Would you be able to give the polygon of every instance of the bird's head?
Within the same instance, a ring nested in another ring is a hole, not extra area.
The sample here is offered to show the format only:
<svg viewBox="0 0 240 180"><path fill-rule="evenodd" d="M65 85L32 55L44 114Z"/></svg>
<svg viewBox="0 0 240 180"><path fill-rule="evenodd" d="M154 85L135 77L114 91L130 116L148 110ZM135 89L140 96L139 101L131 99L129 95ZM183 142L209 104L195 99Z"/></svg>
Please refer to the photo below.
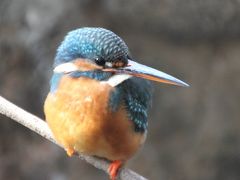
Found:
<svg viewBox="0 0 240 180"><path fill-rule="evenodd" d="M64 40L59 47L55 58L54 67L54 73L76 73L83 75L107 82L112 86L116 86L126 80L133 76L155 81L165 83L182 86L189 86L186 83L174 77L163 72L157 70L138 63L134 61L131 56L127 46L123 40L118 36L114 33L108 30L101 28L79 28L81 29L74 30L68 33ZM93 77L94 71L96 76L101 76L99 77Z"/></svg>

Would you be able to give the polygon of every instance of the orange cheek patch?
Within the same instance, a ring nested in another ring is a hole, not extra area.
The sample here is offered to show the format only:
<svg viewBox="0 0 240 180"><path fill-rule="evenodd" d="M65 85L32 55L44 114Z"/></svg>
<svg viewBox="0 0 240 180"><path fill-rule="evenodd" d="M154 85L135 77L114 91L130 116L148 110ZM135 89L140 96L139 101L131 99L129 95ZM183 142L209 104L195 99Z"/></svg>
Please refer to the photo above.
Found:
<svg viewBox="0 0 240 180"><path fill-rule="evenodd" d="M93 64L95 63L90 61L92 60L83 59L79 58L75 60L74 63L78 68L80 71L89 71L99 69L99 70L103 68L102 67L95 64Z"/></svg>

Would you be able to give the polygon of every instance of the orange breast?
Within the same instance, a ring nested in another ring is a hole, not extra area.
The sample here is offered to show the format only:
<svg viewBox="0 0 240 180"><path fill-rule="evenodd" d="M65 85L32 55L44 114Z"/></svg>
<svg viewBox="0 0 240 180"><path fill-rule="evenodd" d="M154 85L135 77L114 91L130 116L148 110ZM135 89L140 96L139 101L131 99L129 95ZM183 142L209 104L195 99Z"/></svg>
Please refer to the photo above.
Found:
<svg viewBox="0 0 240 180"><path fill-rule="evenodd" d="M117 112L112 112L108 103L110 92L114 90L111 86L92 79L82 77L80 78L72 78L66 75L61 80L57 91L49 94L45 102L44 111L45 111L46 119L57 141L65 147L65 149L69 149L89 155L93 155L106 158L110 160L127 160L134 154L145 139L145 135L143 134L134 132L133 123L128 118L126 110L122 104Z"/></svg>

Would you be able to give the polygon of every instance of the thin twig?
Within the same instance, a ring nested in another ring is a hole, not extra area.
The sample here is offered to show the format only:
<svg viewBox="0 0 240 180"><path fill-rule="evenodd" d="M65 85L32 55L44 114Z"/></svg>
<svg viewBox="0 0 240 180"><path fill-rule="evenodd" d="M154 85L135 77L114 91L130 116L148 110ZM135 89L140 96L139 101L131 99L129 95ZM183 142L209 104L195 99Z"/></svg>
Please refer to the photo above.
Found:
<svg viewBox="0 0 240 180"><path fill-rule="evenodd" d="M28 128L52 142L60 146L55 140L47 124L41 119L36 116L33 115L24 110L0 96L0 113L6 116L19 123ZM95 167L104 171L108 173L109 162L105 160L96 157L88 156L79 153L79 157L84 160L91 164ZM119 179L124 180L147 180L147 179L128 169L124 168L123 167L119 174Z"/></svg>

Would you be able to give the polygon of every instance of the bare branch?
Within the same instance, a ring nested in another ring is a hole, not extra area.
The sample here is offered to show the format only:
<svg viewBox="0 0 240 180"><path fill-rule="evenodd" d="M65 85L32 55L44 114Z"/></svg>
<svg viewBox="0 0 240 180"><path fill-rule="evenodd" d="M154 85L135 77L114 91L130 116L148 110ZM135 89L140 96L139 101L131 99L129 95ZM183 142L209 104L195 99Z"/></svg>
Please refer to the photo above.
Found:
<svg viewBox="0 0 240 180"><path fill-rule="evenodd" d="M44 137L50 141L60 146L55 140L47 124L41 119L31 114L15 105L4 98L0 96L0 113L6 116L19 123L35 132ZM95 167L104 171L108 173L109 162L105 160L98 158L81 154L79 154L79 157L84 160L91 164ZM122 180L147 180L147 179L128 169L124 168L123 167L119 174L119 178Z"/></svg>

